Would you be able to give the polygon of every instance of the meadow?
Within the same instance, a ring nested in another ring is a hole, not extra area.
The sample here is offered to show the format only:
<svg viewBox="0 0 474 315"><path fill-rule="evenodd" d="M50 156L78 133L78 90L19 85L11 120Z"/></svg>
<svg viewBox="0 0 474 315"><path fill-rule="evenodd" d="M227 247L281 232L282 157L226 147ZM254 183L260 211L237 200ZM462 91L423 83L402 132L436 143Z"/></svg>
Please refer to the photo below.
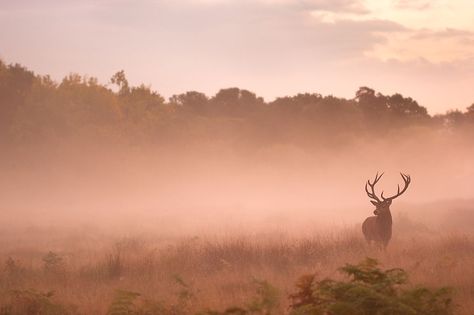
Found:
<svg viewBox="0 0 474 315"><path fill-rule="evenodd" d="M409 286L423 285L429 288L452 287L456 314L471 314L474 307L474 247L472 235L462 232L439 233L433 230L413 229L411 233L402 233L402 222L395 231L396 235L386 251L368 246L363 239L358 226L337 227L301 233L263 229L251 231L223 231L174 235L148 230L108 230L90 226L69 227L37 226L4 228L1 234L0 259L2 266L0 273L0 314L111 314L114 304L152 305L158 314L195 314L212 310L221 312L230 307L245 307L254 303L267 303L267 314L289 314L290 296L295 292L298 279L303 275L314 274L316 279L339 279L344 278L337 269L347 263L357 263L369 256L378 260L383 268L403 268L410 276Z"/></svg>

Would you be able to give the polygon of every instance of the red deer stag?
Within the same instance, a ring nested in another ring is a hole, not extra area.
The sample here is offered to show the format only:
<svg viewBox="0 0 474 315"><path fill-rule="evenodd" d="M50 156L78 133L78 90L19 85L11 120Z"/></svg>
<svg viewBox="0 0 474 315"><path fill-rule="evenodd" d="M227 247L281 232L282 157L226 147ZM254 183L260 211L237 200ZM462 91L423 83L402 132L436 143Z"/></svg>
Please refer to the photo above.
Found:
<svg viewBox="0 0 474 315"><path fill-rule="evenodd" d="M381 195L381 199L377 196L374 190L375 186L382 176L377 173L373 182L371 183L369 179L365 186L366 193L371 200L370 201L376 208L374 211L375 216L368 217L362 224L362 231L368 243L374 242L386 248L392 236L392 218L390 210L390 206L393 200L403 194L407 189L411 181L410 176L400 173L404 182L404 187L401 191L399 184L397 194L391 197L385 198L383 191ZM368 187L370 187L370 192Z"/></svg>

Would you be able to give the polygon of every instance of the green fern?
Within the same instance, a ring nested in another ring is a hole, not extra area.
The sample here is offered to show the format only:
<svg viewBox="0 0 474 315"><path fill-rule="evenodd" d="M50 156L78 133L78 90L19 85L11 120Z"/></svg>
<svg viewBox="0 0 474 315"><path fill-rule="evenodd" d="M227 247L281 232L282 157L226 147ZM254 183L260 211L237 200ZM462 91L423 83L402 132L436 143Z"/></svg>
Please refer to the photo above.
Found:
<svg viewBox="0 0 474 315"><path fill-rule="evenodd" d="M444 288L433 290L424 287L412 288L407 288L408 277L405 271L401 269L380 270L376 260L369 258L356 265L348 264L339 270L350 277L349 281L337 281L329 279L317 281L314 275L308 275L301 278L297 284L298 291L290 297L292 301L291 308L291 315L325 315L329 314L346 315L447 315L453 314L453 306L450 289Z"/></svg>

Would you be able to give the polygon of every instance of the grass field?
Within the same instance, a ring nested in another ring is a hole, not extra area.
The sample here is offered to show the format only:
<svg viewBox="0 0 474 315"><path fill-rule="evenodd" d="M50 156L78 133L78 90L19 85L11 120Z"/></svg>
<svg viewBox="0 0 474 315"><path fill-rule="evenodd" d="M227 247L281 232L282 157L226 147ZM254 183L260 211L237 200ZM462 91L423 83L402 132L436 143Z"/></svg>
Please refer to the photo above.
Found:
<svg viewBox="0 0 474 315"><path fill-rule="evenodd" d="M85 228L64 230L51 228L27 228L14 231L3 231L1 238L0 257L2 264L0 276L0 302L6 315L6 309L20 309L30 302L30 313L41 303L51 303L64 306L58 312L69 312L83 314L106 314L118 290L138 292L137 303L152 301L170 313L192 314L211 309L221 311L229 307L246 305L254 299L261 283L270 283L276 304L273 313L280 314L288 313L289 296L295 289L295 282L304 274L315 273L318 280L328 277L337 279L341 277L337 269L347 263L356 263L367 257L376 258L384 268L401 267L410 275L411 285L419 284L429 287L449 286L453 288L457 314L474 314L474 243L472 237L466 234L452 234L442 236L435 234L417 234L395 238L386 252L368 247L357 228L346 228L294 237L289 233L223 233L211 235L165 237L155 233L104 233L97 229ZM51 292L44 302L37 302L46 292Z"/></svg>

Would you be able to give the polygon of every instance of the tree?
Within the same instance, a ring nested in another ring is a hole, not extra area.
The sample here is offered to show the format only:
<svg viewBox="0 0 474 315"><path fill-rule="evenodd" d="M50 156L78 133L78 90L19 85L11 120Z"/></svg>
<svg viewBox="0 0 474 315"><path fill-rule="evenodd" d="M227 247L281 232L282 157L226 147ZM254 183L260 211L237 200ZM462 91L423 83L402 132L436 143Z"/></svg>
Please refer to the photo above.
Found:
<svg viewBox="0 0 474 315"><path fill-rule="evenodd" d="M208 113L209 99L205 94L198 92L194 91L190 91L182 94L174 95L170 98L170 103L171 105L180 107L189 112L201 115Z"/></svg>
<svg viewBox="0 0 474 315"><path fill-rule="evenodd" d="M425 119L429 118L426 108L419 105L416 101L411 98L406 98L401 95L397 93L393 95L386 98L387 102L388 108L392 115L401 120L407 121L411 121L413 119Z"/></svg>
<svg viewBox="0 0 474 315"><path fill-rule="evenodd" d="M474 103L468 107L465 115L466 115L467 120L473 122L474 122Z"/></svg>
<svg viewBox="0 0 474 315"><path fill-rule="evenodd" d="M163 97L155 91L151 90L151 88L142 84L137 87L128 88L127 94L123 94L121 98L124 115L130 120L136 123L138 122L157 118L164 110L164 105L165 101Z"/></svg>
<svg viewBox="0 0 474 315"><path fill-rule="evenodd" d="M222 115L235 116L243 116L251 113L256 111L264 105L263 98L257 96L253 93L247 90L242 90L238 88L228 88L226 89L221 89L210 101L212 108L214 112Z"/></svg>
<svg viewBox="0 0 474 315"><path fill-rule="evenodd" d="M6 126L11 124L13 117L20 107L26 105L25 103L26 99L29 94L36 79L34 73L30 71L18 64L10 65L6 65L0 60L0 126L6 127Z"/></svg>
<svg viewBox="0 0 474 315"><path fill-rule="evenodd" d="M361 87L356 93L355 99L360 109L364 116L365 121L367 130L371 132L376 131L386 131L390 126L388 119L388 107L386 97L380 93L376 94L374 90L367 87Z"/></svg>
<svg viewBox="0 0 474 315"><path fill-rule="evenodd" d="M110 80L111 83L117 85L119 89L119 95L127 95L130 91L128 80L126 78L124 70L120 70L113 75Z"/></svg>

